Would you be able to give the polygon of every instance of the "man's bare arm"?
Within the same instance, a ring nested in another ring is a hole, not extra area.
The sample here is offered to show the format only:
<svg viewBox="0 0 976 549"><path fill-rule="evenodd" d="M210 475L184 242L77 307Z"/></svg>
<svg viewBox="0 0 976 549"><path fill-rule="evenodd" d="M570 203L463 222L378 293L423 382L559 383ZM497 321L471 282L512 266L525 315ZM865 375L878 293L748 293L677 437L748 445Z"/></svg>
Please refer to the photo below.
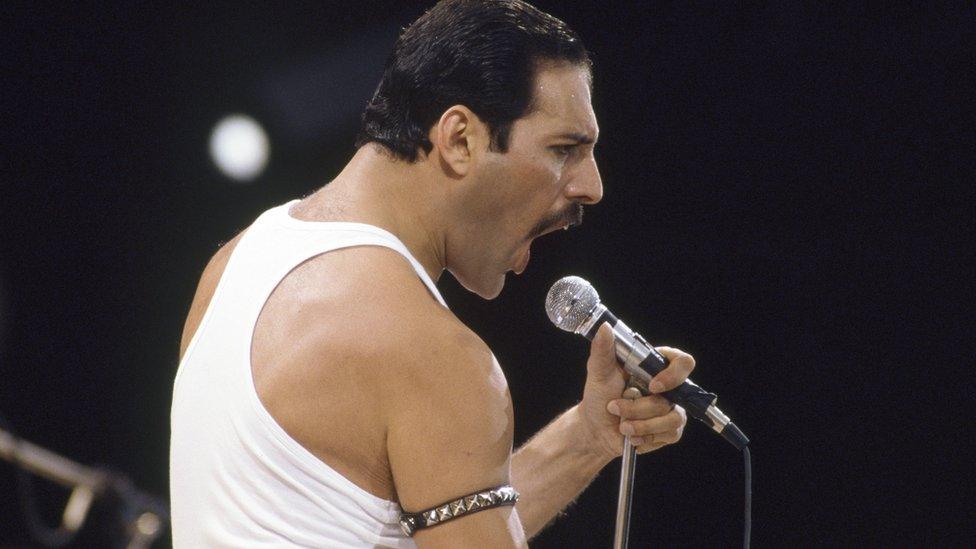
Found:
<svg viewBox="0 0 976 549"><path fill-rule="evenodd" d="M602 468L622 452L623 433L635 436L632 440L640 453L645 453L675 442L680 439L686 420L685 411L668 403L663 397L652 395L629 401L620 398L627 378L616 362L611 333L605 326L593 341L587 367L587 379L582 402L562 414L517 451L512 460L512 478L514 487L522 494L517 507L527 537L531 539L550 522L585 489ZM695 365L691 356L677 349L658 348L670 361L670 366L653 378L667 391L685 380Z"/></svg>
<svg viewBox="0 0 976 549"><path fill-rule="evenodd" d="M410 346L401 346L403 370L397 375L398 385L387 388L386 413L388 417L388 455L399 502L404 511L417 512L489 488L509 484L513 435L513 413L506 383L500 368L483 342L465 328L434 320L422 328L427 334L413 333ZM413 537L420 547L487 547L510 548L525 546L525 535L516 510L510 505L472 513L416 532Z"/></svg>
<svg viewBox="0 0 976 549"><path fill-rule="evenodd" d="M527 539L535 536L584 490L607 463L611 460L613 456L592 451L586 442L577 407L573 407L540 431L516 452L512 461L512 484L522 494L517 506Z"/></svg>

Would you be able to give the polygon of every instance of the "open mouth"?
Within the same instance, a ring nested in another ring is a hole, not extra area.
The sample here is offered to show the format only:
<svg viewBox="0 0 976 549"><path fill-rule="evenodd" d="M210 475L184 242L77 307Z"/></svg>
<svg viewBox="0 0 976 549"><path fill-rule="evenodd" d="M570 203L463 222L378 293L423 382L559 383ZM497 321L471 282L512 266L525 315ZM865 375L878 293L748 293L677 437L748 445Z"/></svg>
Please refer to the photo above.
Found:
<svg viewBox="0 0 976 549"><path fill-rule="evenodd" d="M537 224L529 234L529 241L559 229L567 229L581 224L583 217L583 205L578 203L573 203L563 211L544 219Z"/></svg>
<svg viewBox="0 0 976 549"><path fill-rule="evenodd" d="M523 273L531 257L531 244L535 239L556 231L560 229L567 230L571 227L576 226L582 223L583 211L582 205L578 203L573 203L565 210L553 216L548 217L540 222L531 232L525 243L512 271L517 275Z"/></svg>

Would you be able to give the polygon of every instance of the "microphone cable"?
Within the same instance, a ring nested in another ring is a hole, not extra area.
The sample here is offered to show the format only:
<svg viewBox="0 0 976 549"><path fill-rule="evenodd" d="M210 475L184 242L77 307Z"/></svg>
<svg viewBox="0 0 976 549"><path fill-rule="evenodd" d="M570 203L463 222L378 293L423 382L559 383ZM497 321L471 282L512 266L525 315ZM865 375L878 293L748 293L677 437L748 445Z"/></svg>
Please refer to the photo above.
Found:
<svg viewBox="0 0 976 549"><path fill-rule="evenodd" d="M751 540L751 525L752 519L751 515L752 505L752 479L751 456L750 449L747 444L742 450L744 459L744 484L745 488L744 499L744 534L743 545L744 549L749 549Z"/></svg>

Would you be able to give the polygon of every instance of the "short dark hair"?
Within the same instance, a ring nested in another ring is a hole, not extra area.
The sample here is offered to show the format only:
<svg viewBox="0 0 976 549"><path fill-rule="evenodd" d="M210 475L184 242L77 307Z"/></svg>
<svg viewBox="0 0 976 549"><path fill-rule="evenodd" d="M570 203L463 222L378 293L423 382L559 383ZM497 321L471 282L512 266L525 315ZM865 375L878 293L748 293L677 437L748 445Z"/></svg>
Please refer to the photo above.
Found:
<svg viewBox="0 0 976 549"><path fill-rule="evenodd" d="M414 162L421 147L427 154L433 149L427 133L446 109L457 104L466 105L485 122L491 131L491 149L506 152L512 122L532 112L533 82L537 67L546 62L568 62L590 67L590 57L577 34L562 21L520 0L444 0L434 6L401 33L387 62L382 79L364 112L356 147L374 141L387 148L398 158Z"/></svg>

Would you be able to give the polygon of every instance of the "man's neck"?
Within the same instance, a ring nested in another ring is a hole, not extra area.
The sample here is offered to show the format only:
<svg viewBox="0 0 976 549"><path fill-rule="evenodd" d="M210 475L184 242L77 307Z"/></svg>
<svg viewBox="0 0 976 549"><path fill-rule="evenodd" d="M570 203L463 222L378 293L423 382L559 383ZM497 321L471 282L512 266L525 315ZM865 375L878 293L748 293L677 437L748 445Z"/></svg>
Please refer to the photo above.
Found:
<svg viewBox="0 0 976 549"><path fill-rule="evenodd" d="M400 239L435 283L446 266L445 252L447 219L444 214L450 211L439 179L443 176L433 169L430 162L422 159L414 163L394 159L378 145L368 144L360 148L338 176L330 183L304 199L292 211L292 216L311 221L348 221L366 223L385 229Z"/></svg>

